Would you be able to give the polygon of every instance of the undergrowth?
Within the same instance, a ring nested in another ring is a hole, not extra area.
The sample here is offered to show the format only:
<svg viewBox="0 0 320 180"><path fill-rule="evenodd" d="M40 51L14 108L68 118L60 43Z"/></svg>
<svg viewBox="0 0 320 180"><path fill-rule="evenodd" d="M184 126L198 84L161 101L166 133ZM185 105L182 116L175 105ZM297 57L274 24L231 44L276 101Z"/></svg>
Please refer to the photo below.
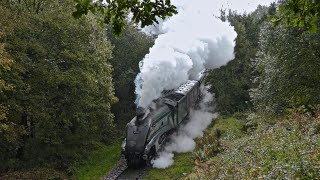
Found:
<svg viewBox="0 0 320 180"><path fill-rule="evenodd" d="M0 180L43 180L41 179L50 180L65 180L69 179L69 176L64 172L56 170L52 168L51 168L41 167L43 168L38 168L26 169L18 171L7 172L7 173L0 175Z"/></svg>
<svg viewBox="0 0 320 180"><path fill-rule="evenodd" d="M86 161L80 163L73 166L73 177L71 178L78 180L94 180L99 179L108 173L119 160L121 155L120 152L120 142L116 142L116 143L106 146L108 145L103 145L94 152L88 157Z"/></svg>
<svg viewBox="0 0 320 180"><path fill-rule="evenodd" d="M75 162L68 170L57 170L51 167L39 167L35 168L18 170L18 171L7 172L3 174L0 174L0 180L5 180L28 179L36 179L43 180L41 179L54 180L65 180L69 179L82 180L95 180L100 179L109 172L118 161L121 155L120 152L120 140L116 140L112 145L98 144L96 145L95 150L87 154L88 156L80 161Z"/></svg>
<svg viewBox="0 0 320 180"><path fill-rule="evenodd" d="M192 154L190 153L183 153L181 154L176 154L174 158L175 161L173 165L170 167L166 169L152 169L142 178L145 180L166 180L177 179L181 179L185 178L187 174L191 173L193 166Z"/></svg>
<svg viewBox="0 0 320 180"><path fill-rule="evenodd" d="M282 117L270 117L253 113L240 116L226 117L220 116L212 127L207 130L203 138L197 140L197 149L193 152L193 156L195 165L192 172L184 179L287 179L315 179L320 177L320 111L318 110L311 113L302 108L298 108L290 111L288 116Z"/></svg>

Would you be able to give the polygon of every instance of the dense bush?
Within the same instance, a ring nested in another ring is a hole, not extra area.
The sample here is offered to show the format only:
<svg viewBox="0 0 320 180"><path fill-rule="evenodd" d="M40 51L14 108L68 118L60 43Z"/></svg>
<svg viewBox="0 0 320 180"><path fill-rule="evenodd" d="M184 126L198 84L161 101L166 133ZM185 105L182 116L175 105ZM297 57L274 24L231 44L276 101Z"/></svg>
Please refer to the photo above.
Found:
<svg viewBox="0 0 320 180"><path fill-rule="evenodd" d="M113 129L113 115L111 111L111 105L116 102L111 76L112 70L109 60L111 55L111 45L107 38L103 29L98 26L94 18L90 16L76 21L71 15L74 1L45 1L41 6L41 10L35 11L29 7L19 3L20 1L0 2L1 16L0 21L0 50L1 56L0 103L0 171L17 168L21 166L48 164L53 164L61 168L66 168L73 160L78 159L86 151L90 149L98 142L106 142L112 139L109 134ZM35 3L42 3L42 1L35 1Z"/></svg>
<svg viewBox="0 0 320 180"><path fill-rule="evenodd" d="M232 119L221 116L203 138L198 141L198 147L194 153L196 169L185 179L301 179L315 179L320 176L319 171L320 148L319 144L320 138L320 105L320 56L319 52L320 46L320 31L313 33L309 32L304 28L283 27L283 26L272 27L265 16L259 18L258 14L274 14L274 5L264 11L258 10L247 16L230 16L234 20L237 33L235 52L236 58L225 66L209 73L208 84L212 85L211 91L216 93L219 110L226 114L233 114ZM250 112L250 105L254 113L246 114L233 112L241 111ZM243 102L250 101L247 107ZM250 55L250 50L255 53Z"/></svg>
<svg viewBox="0 0 320 180"><path fill-rule="evenodd" d="M124 128L127 122L129 122L135 115L136 109L136 105L134 104L136 96L135 93L135 87L134 80L136 76L140 71L138 66L140 59L141 61L148 52L149 52L149 48L153 46L153 39L147 36L142 32L139 31L136 26L132 23L128 23L128 24L122 35L119 38L115 38L112 34L110 30L108 30L108 36L111 42L114 47L112 53L112 57L110 60L114 70L113 73L113 80L115 88L115 94L120 101L112 107L112 111L115 116L115 122L118 126L121 133L124 133Z"/></svg>
<svg viewBox="0 0 320 180"><path fill-rule="evenodd" d="M320 164L320 148L319 144L320 136L320 107L314 107L314 114L310 113L307 109L300 107L301 108L292 109L287 117L277 118L266 118L266 116L257 114L249 114L247 119L224 118L220 117L214 126L205 133L205 138L198 141L197 149L194 153L195 165L193 172L185 179L255 179L314 179L320 176L318 168ZM257 124L254 128L249 131L243 131L247 124ZM218 136L217 130L222 133Z"/></svg>
<svg viewBox="0 0 320 180"><path fill-rule="evenodd" d="M315 33L310 33L304 29L286 28L279 26L275 28L271 28L271 23L266 23L262 28L259 39L259 50L257 54L257 57L254 62L254 68L257 75L254 79L255 87L251 91L251 96L256 108L261 111L267 111L275 113L283 113L285 109L289 108L298 107L302 105L320 104L320 82L320 55L319 51L320 47L320 29Z"/></svg>
<svg viewBox="0 0 320 180"><path fill-rule="evenodd" d="M235 50L235 59L231 61L225 66L218 69L211 70L208 75L207 82L211 87L209 92L215 93L217 104L217 110L222 113L226 114L230 114L247 110L252 107L248 90L253 87L251 82L253 69L251 63L252 59L254 59L258 48L258 40L260 29L260 27L267 18L267 14L272 14L274 10L274 6L268 7L270 8L259 6L255 12L247 15L245 14L241 15L230 11L227 17L224 16L225 12L223 11L221 19L229 21L234 27L237 34Z"/></svg>

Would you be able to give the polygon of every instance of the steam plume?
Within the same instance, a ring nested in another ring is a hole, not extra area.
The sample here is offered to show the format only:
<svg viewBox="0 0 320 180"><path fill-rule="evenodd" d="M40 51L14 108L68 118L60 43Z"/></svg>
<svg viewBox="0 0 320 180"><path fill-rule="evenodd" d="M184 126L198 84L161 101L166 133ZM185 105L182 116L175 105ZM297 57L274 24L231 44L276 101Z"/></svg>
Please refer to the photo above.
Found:
<svg viewBox="0 0 320 180"><path fill-rule="evenodd" d="M234 57L233 51L234 47L234 40L236 37L236 33L233 28L227 22L223 22L214 16L214 5L213 0L184 0L182 5L182 1L173 1L178 9L178 14L160 23L156 27L151 26L144 29L147 33L159 35L155 41L155 45L150 49L150 53L140 62L140 73L135 79L137 99L136 104L142 107L148 107L154 99L160 97L163 90L173 89L190 79L198 79L197 75L204 69L216 68L225 64Z"/></svg>
<svg viewBox="0 0 320 180"><path fill-rule="evenodd" d="M240 13L253 11L258 4L266 5L275 0L230 0L226 1L216 0L172 0L172 3L177 6L178 14L163 21L159 19L160 23L143 29L146 33L158 36L153 47L150 49L150 53L139 63L140 71L135 80L137 97L136 102L137 106L146 107L150 106L151 102L161 96L162 91L176 88L189 79L198 79L197 75L204 69L209 69L218 68L234 58L233 50L235 45L234 41L237 35L233 28L227 22L223 22L216 18L219 14L219 9L231 9L236 10ZM194 138L203 136L203 131L217 114L210 112L205 104L210 100L210 96L207 92L205 100L202 104L200 110L191 110L189 123L180 127L178 132L172 135L169 143L160 154L159 158L153 162L153 166L159 168L165 168L169 166L173 163L174 152L185 152L192 151L195 147Z"/></svg>
<svg viewBox="0 0 320 180"><path fill-rule="evenodd" d="M194 140L195 138L203 136L203 132L217 115L216 113L211 112L213 108L210 104L213 100L213 96L205 90L203 91L204 96L200 104L200 110L190 110L190 119L187 124L180 127L178 131L170 136L168 144L165 146L163 151L159 153L159 157L153 161L153 167L158 168L166 168L173 164L174 151L178 153L185 152L189 152L194 150L196 144Z"/></svg>

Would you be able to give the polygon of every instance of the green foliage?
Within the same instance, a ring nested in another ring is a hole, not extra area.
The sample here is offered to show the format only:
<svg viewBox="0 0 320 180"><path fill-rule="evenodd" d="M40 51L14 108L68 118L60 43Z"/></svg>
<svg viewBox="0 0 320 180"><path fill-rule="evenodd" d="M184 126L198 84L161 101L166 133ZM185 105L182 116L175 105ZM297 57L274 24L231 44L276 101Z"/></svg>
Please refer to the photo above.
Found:
<svg viewBox="0 0 320 180"><path fill-rule="evenodd" d="M214 131L218 131L223 139L233 139L242 135L242 131L241 129L243 125L243 123L241 120L237 119L234 117L220 117L213 121L215 121L214 128L210 130Z"/></svg>
<svg viewBox="0 0 320 180"><path fill-rule="evenodd" d="M123 134L126 123L132 119L135 115L136 109L136 105L134 104L136 96L134 92L135 92L135 87L134 80L139 71L139 61L143 59L145 55L149 52L149 48L153 46L154 40L147 36L141 32L135 27L133 23L129 23L126 28L121 37L115 39L110 30L108 31L108 35L113 46L112 59L111 57L110 62L114 68L113 78L115 89L115 95L119 98L119 102L112 106L112 111L115 115L115 122Z"/></svg>
<svg viewBox="0 0 320 180"><path fill-rule="evenodd" d="M320 176L318 169L320 163L319 128L320 121L319 110L320 99L319 95L320 89L319 81L320 77L319 30L314 33L310 33L304 28L286 28L280 25L273 28L270 22L266 22L266 16L258 17L262 14L275 15L275 3L265 11L256 11L255 17L245 16L233 16L227 18L233 23L238 34L235 50L235 59L222 68L210 72L207 83L212 86L211 91L216 93L219 110L227 113L239 111L239 102L243 102L245 98L241 98L240 88L234 85L243 82L248 82L250 88L250 98L259 114L251 113L245 119L241 113L234 114L233 118L220 117L214 126L207 131L205 137L199 140L194 155L196 165L193 172L185 179L314 179ZM235 70L244 65L248 71L248 75ZM241 75L245 80L237 79L236 75ZM283 117L284 112L287 116ZM228 131L224 130L227 126ZM243 52L242 56L238 55Z"/></svg>
<svg viewBox="0 0 320 180"><path fill-rule="evenodd" d="M10 71L1 71L1 78L13 88L0 90L1 107L7 107L6 118L0 122L0 137L1 141L0 148L0 171L31 165L41 165L46 164L65 169L76 159L80 158L85 152L95 147L97 141L109 142L112 138L113 127L113 115L111 111L111 105L117 101L114 95L111 73L112 69L108 61L111 54L111 44L107 39L103 30L96 23L94 17L90 16L76 20L70 15L74 4L69 1L45 3L52 8L45 9L38 14L13 8L16 2L12 1L10 6L6 3L1 2L0 6L2 14L0 22L5 31L0 36L0 42L5 44L4 50L12 60Z"/></svg>
<svg viewBox="0 0 320 180"><path fill-rule="evenodd" d="M313 179L320 176L318 169L320 163L319 128L320 120L319 107L315 107L312 115L303 108L295 109L291 110L290 115L277 119L273 119L255 114L250 114L246 120L239 120L235 119L231 120L220 117L218 122L210 129L205 134L206 139L218 139L216 131L217 126L229 126L231 122L240 132L243 127L236 125L253 121L258 122L256 130L247 133L243 131L242 135L227 139L229 132L221 133L219 140L219 152L212 154L205 155L200 162L195 153L196 165L192 173L188 175L186 179L261 179ZM204 148L209 146L214 141L202 141L198 142L197 146L199 147L198 151L205 151Z"/></svg>
<svg viewBox="0 0 320 180"><path fill-rule="evenodd" d="M285 23L286 27L288 27L292 25L294 27L304 27L311 32L317 32L318 26L317 21L319 20L320 16L320 1L318 0L289 0L287 1L282 1L279 6L277 14L274 15L270 17L273 26L277 26L281 23Z"/></svg>
<svg viewBox="0 0 320 180"><path fill-rule="evenodd" d="M27 179L37 179L56 180L68 180L69 178L69 176L64 173L66 172L59 171L52 168L45 168L42 167L38 168L31 168L17 171L5 173L0 175L0 179L7 180Z"/></svg>
<svg viewBox="0 0 320 180"><path fill-rule="evenodd" d="M231 61L225 66L210 71L207 78L207 82L211 87L209 92L215 93L217 104L217 110L225 114L246 110L251 107L250 97L248 91L252 87L251 79L252 75L251 74L252 70L251 61L255 56L257 49L258 36L261 24L266 20L269 8L259 6L257 10L251 14L247 15L240 15L235 12L230 11L227 17L228 21L234 26L237 33L236 44L234 51L235 51L235 59Z"/></svg>
<svg viewBox="0 0 320 180"><path fill-rule="evenodd" d="M85 15L91 12L95 14L99 14L102 18L98 20L102 23L111 24L112 26L112 31L117 37L121 34L126 24L127 13L132 13L132 20L136 23L141 23L141 27L144 27L148 25L152 25L154 23L158 23L157 17L164 19L168 16L173 16L171 15L177 14L176 7L172 5L170 0L162 0L158 1L146 0L141 1L139 0L132 0L128 1L120 0L106 0L106 3L102 0L93 1L89 0L74 0L76 3L76 11L72 13L75 18L79 18L83 15Z"/></svg>
<svg viewBox="0 0 320 180"><path fill-rule="evenodd" d="M114 144L106 146L107 145L102 145L96 150L88 156L85 161L77 162L79 163L74 163L72 168L73 178L77 180L85 180L98 179L102 177L108 173L120 159L120 143L114 143Z"/></svg>
<svg viewBox="0 0 320 180"><path fill-rule="evenodd" d="M6 2L2 1L2 6L6 6L6 7L15 11L33 13L33 14L37 14L41 13L44 9L45 8L49 8L51 3L48 3L48 0L6 0Z"/></svg>
<svg viewBox="0 0 320 180"><path fill-rule="evenodd" d="M207 131L206 134L206 135L201 138L197 139L197 145L196 150L192 153L195 164L196 165L198 165L206 161L210 157L214 156L220 152L222 151L221 146L221 140L220 142L221 134L220 129L216 129L209 132L211 133L209 135Z"/></svg>
<svg viewBox="0 0 320 180"><path fill-rule="evenodd" d="M172 166L166 169L151 169L143 178L143 179L150 180L163 180L180 179L184 178L186 175L187 174L191 172L193 167L193 161L192 163L191 153L184 153L180 154L176 154L174 158L175 162Z"/></svg>
<svg viewBox="0 0 320 180"><path fill-rule="evenodd" d="M223 151L223 146L222 142L227 140L231 140L236 139L242 136L243 132L242 130L244 125L244 122L234 117L230 117L220 116L218 118L214 120L213 125L212 127L205 131L205 135L203 137L196 140L197 145L196 149L193 153L193 158L195 162L196 166L200 165L204 162L208 160L212 157L215 156Z"/></svg>
<svg viewBox="0 0 320 180"><path fill-rule="evenodd" d="M251 93L252 99L255 105L258 110L279 113L283 113L286 108L297 107L303 105L316 104L320 103L320 97L318 92L320 91L320 84L318 82L320 78L320 62L319 60L320 56L319 52L320 46L320 30L316 33L311 33L302 29L288 28L287 29L280 26L272 28L270 23L267 23L263 28L259 42L260 49L254 62L256 78L254 78L255 87Z"/></svg>

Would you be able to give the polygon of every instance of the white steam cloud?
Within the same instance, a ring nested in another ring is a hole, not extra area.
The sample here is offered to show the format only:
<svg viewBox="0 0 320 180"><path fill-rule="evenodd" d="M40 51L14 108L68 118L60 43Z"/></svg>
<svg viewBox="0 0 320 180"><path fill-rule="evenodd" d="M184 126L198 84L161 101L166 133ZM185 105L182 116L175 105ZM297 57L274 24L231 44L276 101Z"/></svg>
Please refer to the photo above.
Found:
<svg viewBox="0 0 320 180"><path fill-rule="evenodd" d="M211 112L213 108L210 104L213 100L213 96L205 90L201 93L203 93L203 98L200 104L200 110L190 110L190 120L186 124L181 126L178 131L170 136L168 144L166 144L162 152L159 153L159 157L153 161L153 167L158 168L166 168L172 165L174 161L173 159L174 153L189 152L195 149L196 144L194 140L195 138L203 136L203 132L217 115L216 113Z"/></svg>
<svg viewBox="0 0 320 180"><path fill-rule="evenodd" d="M234 41L237 35L233 27L230 26L228 22L223 22L215 17L220 15L219 9L231 9L236 10L240 13L253 11L259 4L266 5L275 0L229 0L225 1L219 0L170 0L177 8L178 14L163 21L158 19L160 23L144 28L143 31L148 34L157 35L158 37L155 41L155 45L151 48L149 54L139 63L140 71L135 80L137 98L136 102L137 106L146 107L150 106L151 102L161 96L162 90L168 90L177 88L180 84L184 83L189 79L197 79L198 74L203 70L217 68L225 64L234 58L233 50L235 45ZM196 145L194 139L203 135L203 132L217 114L210 112L205 104L211 101L213 97L208 93L204 93L206 94L200 110L191 110L190 115L190 121L186 124L181 126L177 132L170 137L169 143L160 154L159 158L153 161L153 166L157 168L166 168L173 164L174 153L193 151Z"/></svg>
<svg viewBox="0 0 320 180"><path fill-rule="evenodd" d="M176 88L181 84L185 82L189 79L197 79L198 73L205 69L210 69L219 67L225 64L229 61L234 58L233 49L234 49L236 34L233 27L227 22L223 22L213 15L218 9L215 4L216 0L189 0L177 1L173 0L173 4L177 5L178 14L161 22L156 26L150 26L144 29L145 32L159 35L155 41L155 45L150 49L150 53L140 62L140 72L135 81L137 98L136 105L143 107L147 107L151 104L152 100L156 99L161 96L162 91Z"/></svg>

